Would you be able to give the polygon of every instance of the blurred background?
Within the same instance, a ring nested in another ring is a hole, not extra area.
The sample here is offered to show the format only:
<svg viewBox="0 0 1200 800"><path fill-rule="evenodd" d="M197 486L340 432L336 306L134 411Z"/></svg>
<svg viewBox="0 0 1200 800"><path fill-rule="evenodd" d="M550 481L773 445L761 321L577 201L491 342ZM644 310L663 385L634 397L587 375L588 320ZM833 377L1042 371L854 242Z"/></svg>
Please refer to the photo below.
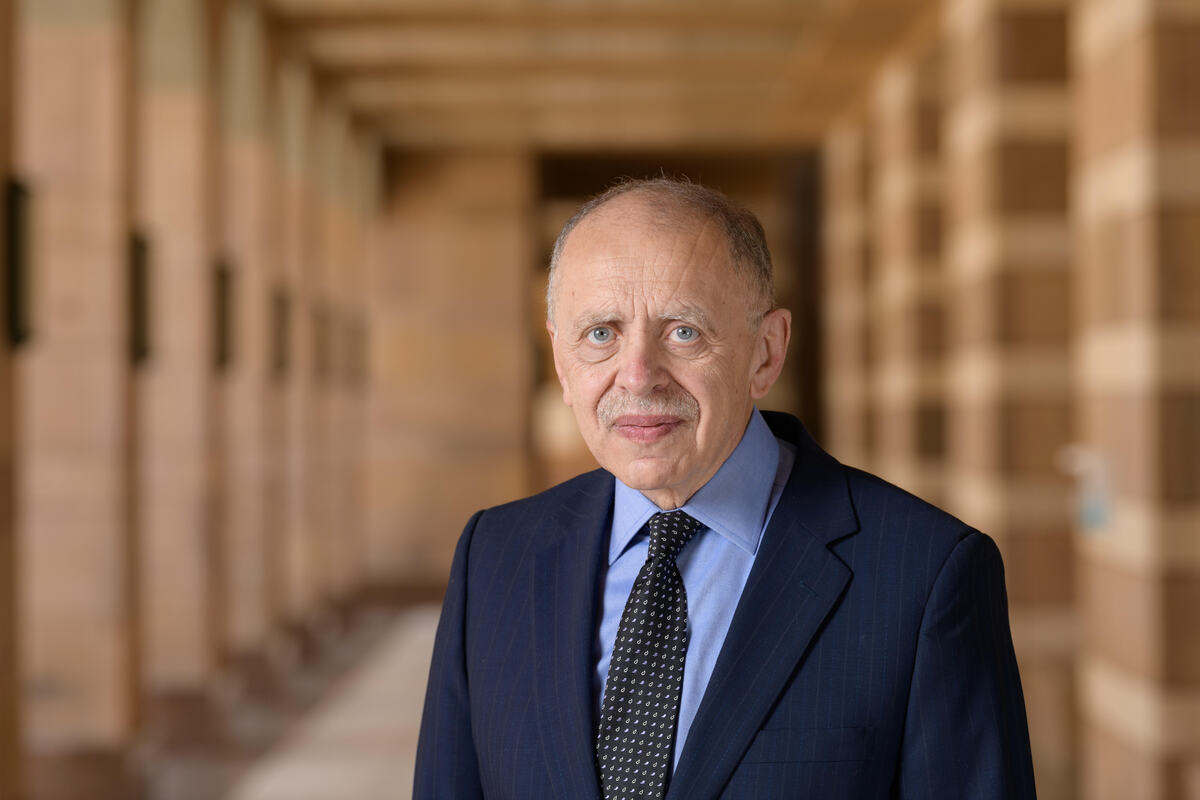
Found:
<svg viewBox="0 0 1200 800"><path fill-rule="evenodd" d="M776 258L780 297L797 318L788 370L764 407L795 411L833 454L927 497L997 538L1006 562L1012 627L1025 689L1042 800L1200 799L1200 0L492 0L0 0L0 325L0 800L373 800L407 796L433 626L453 546L468 515L591 468L555 381L543 324L544 270L553 236L580 201L620 176L681 175L728 192L762 217Z"/></svg>

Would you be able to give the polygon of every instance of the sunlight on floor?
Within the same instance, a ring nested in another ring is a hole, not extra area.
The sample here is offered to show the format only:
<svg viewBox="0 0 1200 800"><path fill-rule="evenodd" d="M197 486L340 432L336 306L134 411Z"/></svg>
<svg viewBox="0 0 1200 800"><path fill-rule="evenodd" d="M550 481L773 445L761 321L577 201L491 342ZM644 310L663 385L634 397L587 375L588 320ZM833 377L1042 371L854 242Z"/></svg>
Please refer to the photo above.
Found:
<svg viewBox="0 0 1200 800"><path fill-rule="evenodd" d="M420 716L438 612L437 607L423 607L405 612L365 659L328 698L318 706L277 749L249 771L230 794L228 800L405 800L410 797Z"/></svg>

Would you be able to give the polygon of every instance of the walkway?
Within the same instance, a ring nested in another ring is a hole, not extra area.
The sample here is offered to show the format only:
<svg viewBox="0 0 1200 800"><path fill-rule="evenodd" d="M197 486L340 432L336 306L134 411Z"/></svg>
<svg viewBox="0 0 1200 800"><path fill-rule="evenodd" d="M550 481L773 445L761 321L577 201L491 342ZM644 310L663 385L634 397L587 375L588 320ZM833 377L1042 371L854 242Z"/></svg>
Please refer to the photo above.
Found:
<svg viewBox="0 0 1200 800"><path fill-rule="evenodd" d="M419 721L438 611L436 607L424 607L405 611L363 660L275 751L251 768L230 794L228 800L406 800L410 798Z"/></svg>

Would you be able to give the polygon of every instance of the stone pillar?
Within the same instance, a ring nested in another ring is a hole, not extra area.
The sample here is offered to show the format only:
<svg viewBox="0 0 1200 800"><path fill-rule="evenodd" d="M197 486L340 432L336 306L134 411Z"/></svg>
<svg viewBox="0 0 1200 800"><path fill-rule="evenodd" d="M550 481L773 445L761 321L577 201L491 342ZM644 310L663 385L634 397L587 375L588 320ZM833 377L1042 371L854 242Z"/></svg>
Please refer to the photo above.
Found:
<svg viewBox="0 0 1200 800"><path fill-rule="evenodd" d="M138 220L150 246L151 353L138 378L143 412L140 420L143 553L142 560L145 686L151 699L149 725L154 741L168 747L204 744L219 735L210 692L217 654L213 613L217 595L213 574L218 568L213 513L207 486L210 432L207 403L212 384L214 249L209 213L215 170L206 8L201 0L145 0L139 4L140 180Z"/></svg>
<svg viewBox="0 0 1200 800"><path fill-rule="evenodd" d="M878 457L874 463L882 476L934 502L941 498L941 460L944 456L945 397L942 377L944 341L945 284L941 254L941 221L940 104L942 73L938 49L931 43L919 42L903 49L883 65L874 83L871 120L875 133L875 173L872 189L873 235L877 243L878 267L869 290L867 314L876 322L871 328L878 367L870 376L870 391L878 409Z"/></svg>
<svg viewBox="0 0 1200 800"><path fill-rule="evenodd" d="M317 222L312 169L315 86L307 68L297 60L286 60L280 66L281 186L281 272L279 285L286 307L286 374L281 385L285 456L283 481L284 497L283 541L277 557L285 564L282 579L284 614L302 654L310 651L313 618L319 602L317 535L319 531L314 515L313 442L315 363L312 286L317 237Z"/></svg>
<svg viewBox="0 0 1200 800"><path fill-rule="evenodd" d="M1077 412L1083 448L1076 458L1081 485L1077 550L1083 641L1079 663L1083 753L1082 794L1095 800L1135 798L1182 800L1200 795L1200 351L1200 4L1133 0L1079 0L1072 24L1073 71L1078 81L1076 126L1075 231Z"/></svg>
<svg viewBox="0 0 1200 800"><path fill-rule="evenodd" d="M286 631L288 619L288 586L290 571L290 509L288 500L290 451L288 440L287 406L293 366L290 362L291 351L293 303L289 290L286 265L288 256L285 185L284 62L277 51L270 51L267 63L267 122L269 146L265 163L265 183L271 211L267 218L269 255L263 265L265 285L266 355L265 408L262 422L264 435L264 536L267 555L264 566L269 617L277 630Z"/></svg>
<svg viewBox="0 0 1200 800"><path fill-rule="evenodd" d="M13 395L14 391L9 338L5 333L0 340L0 800L16 800L19 782L19 677L17 583L14 501ZM13 55L15 42L12 0L0 0L0 272L10 268L7 258L10 243L7 239L8 195L6 182L12 175L12 146L14 111L12 88ZM0 304L7 301L5 287L0 289Z"/></svg>
<svg viewBox="0 0 1200 800"><path fill-rule="evenodd" d="M1068 487L1055 459L1071 436L1068 331L1069 308L1067 195L1069 100L1067 89L1067 16L1063 0L949 0L945 13L946 113L943 127L947 274L950 285L950 349L947 372L949 407L948 509L997 539L1004 558L1013 634L1025 690L1039 794L1043 800L1072 797L1075 741L1073 570Z"/></svg>
<svg viewBox="0 0 1200 800"><path fill-rule="evenodd" d="M349 458L352 464L349 525L355 533L358 544L354 569L357 595L365 602L372 602L375 552L387 552L388 541L381 542L382 547L374 547L370 534L368 501L368 450L371 403L370 344L372 337L370 314L371 300L371 277L376 274L382 235L382 190L385 167L384 149L377 137L360 132L355 145L353 193L354 225L358 268L351 289L351 303L349 326L344 343L346 351L346 377L350 419L348 423ZM386 539L394 541L394 531Z"/></svg>
<svg viewBox="0 0 1200 800"><path fill-rule="evenodd" d="M344 482L341 433L343 398L339 390L337 340L344 303L342 282L352 268L345 233L342 183L346 166L344 158L348 135L348 122L343 111L327 99L319 107L315 119L312 156L314 189L313 226L317 234L309 280L313 316L312 341L314 371L309 500L317 555L314 576L322 606L337 607L349 593L346 577L347 536L351 533L343 527Z"/></svg>
<svg viewBox="0 0 1200 800"><path fill-rule="evenodd" d="M355 472L353 490L354 523L359 534L360 547L357 574L361 593L368 593L371 586L372 551L370 547L368 509L368 446L370 430L370 344L373 334L370 317L371 291L370 277L374 274L379 256L382 222L383 177L385 170L384 148L377 136L363 135L360 142L356 204L362 266L357 278L351 335L348 344L350 363L348 371L356 423L353 433Z"/></svg>
<svg viewBox="0 0 1200 800"><path fill-rule="evenodd" d="M364 205L364 170L382 166L366 159L363 138L352 129L343 111L337 110L329 120L324 165L326 192L326 237L324 251L324 286L327 314L327 373L323 382L327 415L323 433L326 451L325 476L328 485L327 534L329 553L331 601L344 612L350 611L363 586L364 546L361 520L362 488L362 450L365 435L362 383L355 375L353 348L362 317L366 253L364 237L369 223Z"/></svg>
<svg viewBox="0 0 1200 800"><path fill-rule="evenodd" d="M273 223L277 210L271 184L271 113L268 90L267 32L262 12L257 3L239 2L230 4L225 18L222 103L223 159L224 177L220 212L223 248L230 271L231 347L222 382L225 412L221 431L227 456L221 493L226 497L222 551L228 591L225 601L223 654L251 692L273 692L273 673L269 645L275 620L269 581L273 562L281 556L272 549L268 526L267 388L269 374L270 276L274 260Z"/></svg>
<svg viewBox="0 0 1200 800"><path fill-rule="evenodd" d="M528 423L532 345L527 337L528 270L534 256L534 164L525 153L443 154L424 152L401 157L392 170L386 215L386 243L371 277L371 393L368 502L373 578L380 585L423 587L439 597L457 537L471 512L524 495L528 482Z"/></svg>
<svg viewBox="0 0 1200 800"><path fill-rule="evenodd" d="M18 533L25 747L29 755L27 795L38 800L61 797L126 798L137 796L127 755L137 727L135 565L130 523L129 430L126 409L131 394L126 296L131 194L130 35L127 6L116 0L23 0L19 7L16 165L32 191L31 253L37 278L32 287L33 335L17 364L19 421L17 447L22 459L16 498L22 510Z"/></svg>
<svg viewBox="0 0 1200 800"><path fill-rule="evenodd" d="M868 202L870 179L868 140L865 121L852 116L834 124L823 145L824 239L822 324L824 396L825 445L840 461L864 467L871 449L869 424L866 316L867 274L872 255Z"/></svg>

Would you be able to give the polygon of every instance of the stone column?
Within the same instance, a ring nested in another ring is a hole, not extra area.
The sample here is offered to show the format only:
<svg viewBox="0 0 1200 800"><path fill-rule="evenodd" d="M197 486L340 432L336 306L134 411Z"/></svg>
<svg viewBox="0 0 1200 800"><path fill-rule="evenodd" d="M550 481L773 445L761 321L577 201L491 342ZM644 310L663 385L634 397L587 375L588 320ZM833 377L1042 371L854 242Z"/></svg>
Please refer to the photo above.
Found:
<svg viewBox="0 0 1200 800"><path fill-rule="evenodd" d="M1075 740L1073 570L1068 487L1055 459L1071 437L1068 326L1069 313L1067 196L1069 97L1067 90L1066 12L1063 0L949 0L945 13L946 111L944 128L946 245L950 315L948 495L949 510L996 538L1004 557L1013 634L1027 701L1039 795L1044 800L1072 796Z"/></svg>
<svg viewBox="0 0 1200 800"><path fill-rule="evenodd" d="M270 276L275 256L272 237L276 207L271 189L271 115L274 107L268 102L268 38L262 10L255 2L230 3L225 20L222 99L223 165L225 172L220 213L223 245L231 275L231 351L222 382L226 412L221 432L227 457L222 492L226 499L222 549L226 579L224 656L251 692L272 693L274 684L269 645L275 620L269 581L271 565L281 555L273 551L268 529L267 388L269 374Z"/></svg>
<svg viewBox="0 0 1200 800"><path fill-rule="evenodd" d="M936 503L942 493L940 460L944 457L945 396L942 378L946 289L941 254L941 221L940 102L942 78L941 61L935 44L924 41L909 45L886 61L874 82L871 119L875 135L875 172L872 190L873 235L877 243L878 268L867 299L878 366L870 377L870 390L878 410L878 457L874 463L882 476Z"/></svg>
<svg viewBox="0 0 1200 800"><path fill-rule="evenodd" d="M277 50L271 50L267 62L267 122L269 146L265 163L265 184L271 213L267 216L269 254L262 266L265 273L266 362L265 407L262 421L264 436L264 536L267 555L264 566L269 617L277 630L286 631L288 616L288 577L290 573L290 511L288 501L290 453L288 443L287 401L293 367L290 362L293 312L286 267L288 255L285 185L284 62Z"/></svg>
<svg viewBox="0 0 1200 800"><path fill-rule="evenodd" d="M19 782L19 676L17 582L14 501L14 390L9 337L4 333L0 339L0 800L16 800ZM12 87L13 54L15 42L12 0L0 0L0 270L6 271L12 266L8 262L9 242L7 238L8 200L7 182L12 175L12 149L14 110ZM5 287L0 289L0 303L7 303Z"/></svg>
<svg viewBox="0 0 1200 800"><path fill-rule="evenodd" d="M281 272L279 285L287 307L286 370L282 390L284 453L283 541L278 557L285 566L282 578L284 614L302 654L311 653L313 619L319 600L317 536L319 529L314 518L313 441L315 365L312 286L317 237L317 222L312 169L315 87L308 69L298 60L285 60L280 66L281 186Z"/></svg>
<svg viewBox="0 0 1200 800"><path fill-rule="evenodd" d="M871 448L869 425L866 310L867 271L873 254L869 224L868 191L870 184L869 153L866 122L853 116L835 123L823 144L824 240L822 320L825 445L840 461L865 467Z"/></svg>
<svg viewBox="0 0 1200 800"><path fill-rule="evenodd" d="M352 526L357 533L359 544L356 569L358 593L364 602L372 602L377 575L374 566L379 555L388 551L397 532L390 532L377 543L372 538L368 488L370 475L369 454L371 415L372 368L370 344L374 336L371 317L373 276L379 272L384 231L382 203L385 167L384 148L378 137L360 132L356 148L356 179L354 189L355 224L360 264L353 290L353 305L347 341L347 377L353 417L351 457L355 466L351 490Z"/></svg>
<svg viewBox="0 0 1200 800"><path fill-rule="evenodd" d="M151 700L149 724L153 741L167 747L202 745L219 735L211 692L217 654L213 613L217 595L213 574L218 568L212 504L207 485L210 431L208 406L213 370L213 275L215 255L210 214L215 168L206 7L200 0L145 0L139 4L140 178L138 221L149 243L152 334L150 356L138 378L142 401L140 479L142 488L144 635L145 684Z"/></svg>
<svg viewBox="0 0 1200 800"><path fill-rule="evenodd" d="M1079 0L1072 23L1073 72L1078 81L1076 126L1075 231L1077 413L1083 449L1076 457L1081 489L1077 549L1083 641L1079 664L1083 751L1082 795L1097 800L1136 798L1179 800L1200 796L1200 96L1200 6L1193 2L1150 2L1142 0Z"/></svg>
<svg viewBox="0 0 1200 800"><path fill-rule="evenodd" d="M368 482L373 578L380 585L424 587L439 597L456 540L471 512L524 495L527 486L528 434L532 347L527 337L528 270L534 256L534 165L526 153L446 154L422 152L406 155L393 171L386 214L386 242L370 281L372 369Z"/></svg>
<svg viewBox="0 0 1200 800"><path fill-rule="evenodd" d="M376 254L375 244L380 225L380 189L384 167L381 147L376 137L360 131L355 137L352 159L353 169L350 187L351 219L355 267L352 280L348 282L348 313L343 341L344 367L343 379L347 398L347 419L345 424L348 492L347 528L354 534L354 547L352 568L356 595L369 600L371 565L371 554L367 532L367 456L369 399L368 348L371 334L368 321L369 289L368 281Z"/></svg>
<svg viewBox="0 0 1200 800"><path fill-rule="evenodd" d="M364 157L363 138L351 128L343 110L336 109L329 121L324 167L326 191L326 237L324 251L324 278L327 313L328 365L324 386L327 415L324 430L326 479L329 489L327 515L331 600L342 613L350 612L363 584L363 540L361 522L361 462L364 431L361 384L354 376L352 349L362 311L366 253L364 246L365 225L363 201L364 170L372 166Z"/></svg>
<svg viewBox="0 0 1200 800"><path fill-rule="evenodd" d="M338 384L338 355L336 346L343 305L343 282L351 266L345 237L342 183L348 127L344 112L327 99L319 107L315 118L312 155L314 192L313 225L317 235L310 272L310 288L313 336L310 346L313 351L314 370L309 499L317 555L314 576L321 605L336 609L346 597L346 535L341 516L344 488L341 458L341 424L342 398Z"/></svg>
<svg viewBox="0 0 1200 800"><path fill-rule="evenodd" d="M33 335L17 364L18 450L23 456L16 499L22 511L18 526L21 624L18 648L22 655L25 748L29 756L27 795L38 800L61 797L126 798L137 796L127 755L137 730L135 564L130 522L129 430L126 411L130 381L126 294L131 202L130 33L126 3L111 0L24 0L19 5L16 165L32 191L31 253L37 278L32 287Z"/></svg>

